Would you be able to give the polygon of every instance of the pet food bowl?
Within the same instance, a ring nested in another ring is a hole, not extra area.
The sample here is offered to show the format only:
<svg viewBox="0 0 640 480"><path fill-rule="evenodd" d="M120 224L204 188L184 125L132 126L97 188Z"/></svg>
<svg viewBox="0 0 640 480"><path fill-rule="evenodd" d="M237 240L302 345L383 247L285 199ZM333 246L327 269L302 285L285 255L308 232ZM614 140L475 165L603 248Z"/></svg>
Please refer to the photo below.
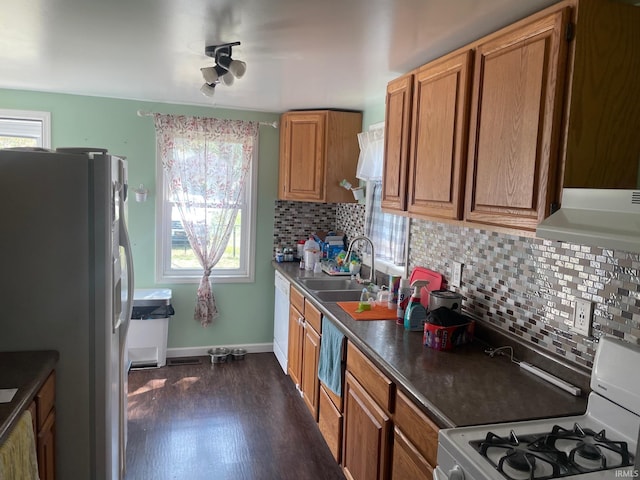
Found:
<svg viewBox="0 0 640 480"><path fill-rule="evenodd" d="M223 363L227 361L229 354L229 349L225 347L218 347L209 350L208 352L211 358L211 363L214 364L219 363Z"/></svg>
<svg viewBox="0 0 640 480"><path fill-rule="evenodd" d="M247 352L247 350L242 348L236 348L231 351L231 353L233 360L242 360L244 359Z"/></svg>

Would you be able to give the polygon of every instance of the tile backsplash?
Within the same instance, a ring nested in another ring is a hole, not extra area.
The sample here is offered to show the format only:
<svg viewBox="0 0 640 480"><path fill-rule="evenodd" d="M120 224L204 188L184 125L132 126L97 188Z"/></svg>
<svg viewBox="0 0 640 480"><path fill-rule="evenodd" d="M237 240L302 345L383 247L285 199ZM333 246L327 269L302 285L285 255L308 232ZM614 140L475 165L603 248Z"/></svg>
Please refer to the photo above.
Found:
<svg viewBox="0 0 640 480"><path fill-rule="evenodd" d="M568 361L588 368L592 366L597 340L603 334L613 335L633 343L640 343L640 255L624 252L511 235L467 227L420 220L411 220L409 267L424 266L440 272L448 278L452 261L464 263L461 288L457 289L464 297L464 310L469 314L542 349L561 356ZM274 246L290 244L316 230L342 230L351 238L364 232L364 204L323 204L277 201L275 208ZM590 300L594 305L592 336L587 338L569 330L575 298Z"/></svg>
<svg viewBox="0 0 640 480"><path fill-rule="evenodd" d="M275 201L274 249L279 246L295 246L298 240L307 238L311 234L317 231L325 231L334 230L344 232L349 239L364 233L364 205L347 203L347 204L301 202L285 201Z"/></svg>
<svg viewBox="0 0 640 480"><path fill-rule="evenodd" d="M419 220L412 220L410 239L410 269L419 264L441 272L448 277L452 260L464 263L460 292L464 297L464 308L469 314L577 364L590 368L594 358L597 338L607 333L633 343L640 343L640 255L631 253L510 235L472 228ZM588 338L570 331L569 324L572 320L573 303L577 297L594 302L592 337Z"/></svg>

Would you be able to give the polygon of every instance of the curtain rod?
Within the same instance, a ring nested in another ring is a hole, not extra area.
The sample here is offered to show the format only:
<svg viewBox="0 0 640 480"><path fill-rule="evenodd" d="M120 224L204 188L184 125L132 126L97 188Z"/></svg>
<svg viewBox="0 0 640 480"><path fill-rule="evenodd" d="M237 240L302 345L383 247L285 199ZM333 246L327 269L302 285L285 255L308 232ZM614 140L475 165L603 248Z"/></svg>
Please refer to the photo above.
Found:
<svg viewBox="0 0 640 480"><path fill-rule="evenodd" d="M259 122L259 125L264 126L270 126L276 129L277 129L279 125L280 124L276 121L272 122ZM141 110L137 110L137 116L142 117L150 117L154 115L154 113Z"/></svg>

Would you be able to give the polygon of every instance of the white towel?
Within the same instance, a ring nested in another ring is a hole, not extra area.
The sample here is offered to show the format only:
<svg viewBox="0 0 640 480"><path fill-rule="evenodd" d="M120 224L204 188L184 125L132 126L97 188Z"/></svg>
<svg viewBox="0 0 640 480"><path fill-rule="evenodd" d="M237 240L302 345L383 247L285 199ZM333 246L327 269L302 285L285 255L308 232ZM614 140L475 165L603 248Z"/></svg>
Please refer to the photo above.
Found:
<svg viewBox="0 0 640 480"><path fill-rule="evenodd" d="M39 480L35 440L31 413L27 410L22 415L4 443L0 447L0 480Z"/></svg>

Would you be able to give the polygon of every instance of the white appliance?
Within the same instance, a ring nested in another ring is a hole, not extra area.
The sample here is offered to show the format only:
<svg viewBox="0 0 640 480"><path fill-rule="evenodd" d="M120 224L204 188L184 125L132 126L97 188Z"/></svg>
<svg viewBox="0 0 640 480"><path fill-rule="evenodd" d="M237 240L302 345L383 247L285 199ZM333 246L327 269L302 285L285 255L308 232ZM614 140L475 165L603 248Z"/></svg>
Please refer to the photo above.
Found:
<svg viewBox="0 0 640 480"><path fill-rule="evenodd" d="M124 158L109 155L106 150L77 148L48 151L0 150L0 218L3 223L0 247L2 257L0 281L0 351L55 350L59 351L59 362L56 367L56 478L110 480L124 478L126 430L126 399L124 361L124 347L130 319L133 288L133 266L126 224L127 164Z"/></svg>
<svg viewBox="0 0 640 480"><path fill-rule="evenodd" d="M274 278L275 288L274 313L274 333L273 350L285 374L287 373L288 343L289 317L289 308L290 282L280 273L276 269Z"/></svg>
<svg viewBox="0 0 640 480"><path fill-rule="evenodd" d="M162 367L166 365L166 358L168 334L169 317L175 313L171 305L172 289L161 288L161 289L134 289L132 316L126 345L127 357L127 366L131 368L141 368Z"/></svg>
<svg viewBox="0 0 640 480"><path fill-rule="evenodd" d="M537 226L536 235L541 238L618 250L640 253L640 190L563 188L562 205L560 209L545 219Z"/></svg>
<svg viewBox="0 0 640 480"><path fill-rule="evenodd" d="M636 451L640 425L640 346L607 337L600 339L591 378L591 390L585 415L448 429L439 432L438 464L434 477L439 480L473 480L490 479L503 480L563 478L567 480L588 479L638 478Z"/></svg>

